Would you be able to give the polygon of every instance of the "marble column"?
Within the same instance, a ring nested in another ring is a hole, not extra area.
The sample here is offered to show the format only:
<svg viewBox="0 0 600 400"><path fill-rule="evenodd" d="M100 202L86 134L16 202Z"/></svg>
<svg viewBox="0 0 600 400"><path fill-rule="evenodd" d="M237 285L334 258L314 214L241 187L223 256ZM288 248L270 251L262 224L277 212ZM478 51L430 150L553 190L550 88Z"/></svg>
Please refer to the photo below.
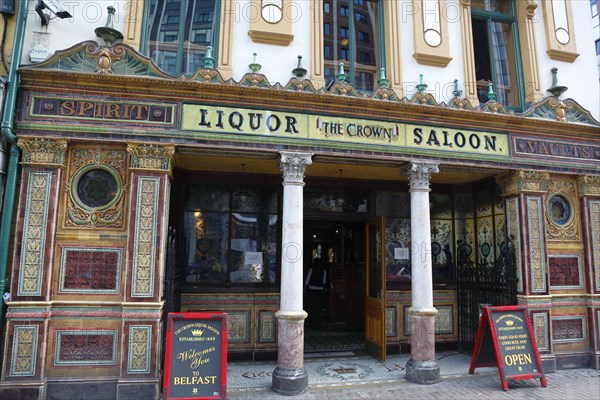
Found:
<svg viewBox="0 0 600 400"><path fill-rule="evenodd" d="M282 395L298 395L304 393L308 388L308 376L304 367L304 321L308 314L303 309L303 197L304 175L306 166L312 163L312 153L301 153L281 151L280 166L283 173L283 200L281 268L280 308L275 314L278 325L278 364L272 375L272 390Z"/></svg>
<svg viewBox="0 0 600 400"><path fill-rule="evenodd" d="M429 384L439 382L439 366L435 356L435 316L438 312L433 306L433 294L429 196L430 174L439 172L438 163L418 162L410 162L405 171L409 178L411 205L411 235L412 303L409 312L412 327L411 338L411 356L406 366L406 378L410 381L423 384Z"/></svg>

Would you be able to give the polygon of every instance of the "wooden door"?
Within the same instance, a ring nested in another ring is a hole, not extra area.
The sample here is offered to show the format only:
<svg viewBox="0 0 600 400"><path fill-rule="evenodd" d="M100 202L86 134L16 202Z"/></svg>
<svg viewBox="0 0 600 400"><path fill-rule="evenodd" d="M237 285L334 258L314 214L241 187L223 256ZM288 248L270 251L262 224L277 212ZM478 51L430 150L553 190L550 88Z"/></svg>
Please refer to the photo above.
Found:
<svg viewBox="0 0 600 400"><path fill-rule="evenodd" d="M368 354L381 361L385 361L386 355L385 312L385 294L386 290L385 269L385 220L383 216L370 219L366 222L365 279L365 347Z"/></svg>

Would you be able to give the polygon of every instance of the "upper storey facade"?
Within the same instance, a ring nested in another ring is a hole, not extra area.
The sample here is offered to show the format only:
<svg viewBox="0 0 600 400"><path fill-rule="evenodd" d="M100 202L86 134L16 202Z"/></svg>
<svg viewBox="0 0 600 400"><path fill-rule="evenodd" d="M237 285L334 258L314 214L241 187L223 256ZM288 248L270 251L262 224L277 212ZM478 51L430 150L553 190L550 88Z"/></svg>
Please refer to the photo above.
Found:
<svg viewBox="0 0 600 400"><path fill-rule="evenodd" d="M122 0L109 3L114 7L113 27L124 34L123 42L153 59L162 70L173 76L192 75L205 64L208 47L215 66L225 79L239 80L255 66L272 84L288 82L301 57L301 67L317 89L335 81L342 63L348 81L361 91L373 91L383 78L399 97L413 97L421 83L427 83L426 91L439 103L450 103L458 88L474 107L487 101L490 88L509 111L526 112L531 105L551 95L547 89L557 85L568 87L567 97L574 99L596 119L600 119L600 91L589 3L565 0L420 0L416 1L352 0L206 0L184 1L154 0ZM87 40L103 41L95 35L95 29L106 24L108 13L104 3L82 1L62 4L72 17L61 20L51 18L48 25L43 25L31 1L26 30L23 63L40 62L55 52ZM553 75L552 68L558 68L558 75Z"/></svg>

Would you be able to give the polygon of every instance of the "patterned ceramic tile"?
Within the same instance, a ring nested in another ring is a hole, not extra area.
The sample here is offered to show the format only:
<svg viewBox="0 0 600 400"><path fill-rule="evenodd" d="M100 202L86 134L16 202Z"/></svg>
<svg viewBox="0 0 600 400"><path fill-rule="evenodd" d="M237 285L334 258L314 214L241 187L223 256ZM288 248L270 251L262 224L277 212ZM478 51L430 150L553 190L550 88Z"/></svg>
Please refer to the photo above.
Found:
<svg viewBox="0 0 600 400"><path fill-rule="evenodd" d="M39 327L37 326L14 326L14 337L12 347L12 352L9 376L35 376L36 367L38 335Z"/></svg>
<svg viewBox="0 0 600 400"><path fill-rule="evenodd" d="M50 190L52 178L52 172L30 172L29 177L27 191L28 195L26 199L25 210L25 214L23 224L23 241L22 245L23 253L20 260L19 280L17 294L19 296L40 296L42 291L42 282L46 242L46 231L48 223L48 206L50 203Z"/></svg>

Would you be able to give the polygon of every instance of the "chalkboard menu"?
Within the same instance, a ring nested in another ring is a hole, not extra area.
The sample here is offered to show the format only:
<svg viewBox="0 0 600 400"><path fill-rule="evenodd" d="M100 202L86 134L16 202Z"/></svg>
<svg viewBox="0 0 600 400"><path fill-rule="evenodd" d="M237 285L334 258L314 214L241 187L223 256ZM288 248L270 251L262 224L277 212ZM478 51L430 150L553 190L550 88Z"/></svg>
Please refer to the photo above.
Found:
<svg viewBox="0 0 600 400"><path fill-rule="evenodd" d="M227 318L225 313L216 313L198 312L196 313L168 313L163 388L163 400L176 399L226 399L227 355Z"/></svg>
<svg viewBox="0 0 600 400"><path fill-rule="evenodd" d="M539 353L526 307L522 306L506 306L502 307L485 307L481 316L476 342L468 374L473 374L476 367L498 366L503 390L508 390L507 380L540 379L543 387L547 386L546 379L542 371Z"/></svg>

